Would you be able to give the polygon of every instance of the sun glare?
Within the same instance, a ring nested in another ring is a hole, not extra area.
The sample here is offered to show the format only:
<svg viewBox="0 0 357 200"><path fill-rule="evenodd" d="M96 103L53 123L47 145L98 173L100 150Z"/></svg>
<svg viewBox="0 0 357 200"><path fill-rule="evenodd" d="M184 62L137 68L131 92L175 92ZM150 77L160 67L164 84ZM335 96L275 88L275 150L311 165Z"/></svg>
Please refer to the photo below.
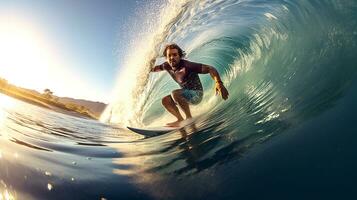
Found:
<svg viewBox="0 0 357 200"><path fill-rule="evenodd" d="M23 18L18 18L10 15L0 13L0 53L1 57L0 62L0 78L5 78L12 84L30 89L34 89L41 92L46 88L53 90L58 95L65 95L74 97L79 94L83 94L86 96L93 96L91 92L87 90L86 82L79 75L81 74L75 72L74 68L67 64L68 60L63 58L59 52L59 47L54 44L55 39L50 40L44 32L34 24L29 22Z"/></svg>
<svg viewBox="0 0 357 200"><path fill-rule="evenodd" d="M26 86L34 88L37 88L45 82L51 70L54 66L50 53L50 49L46 46L45 42L41 40L40 35L36 30L28 24L14 20L9 20L6 18L0 18L0 53L1 57L0 62L0 76L5 78L17 85Z"/></svg>

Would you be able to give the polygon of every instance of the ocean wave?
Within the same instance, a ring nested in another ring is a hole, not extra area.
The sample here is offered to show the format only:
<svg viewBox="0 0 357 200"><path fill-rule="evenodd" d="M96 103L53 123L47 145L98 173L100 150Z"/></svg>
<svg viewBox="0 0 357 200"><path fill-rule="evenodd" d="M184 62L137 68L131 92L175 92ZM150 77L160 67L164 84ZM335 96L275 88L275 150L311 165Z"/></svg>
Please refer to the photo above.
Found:
<svg viewBox="0 0 357 200"><path fill-rule="evenodd" d="M254 113L260 116L249 123L261 123L284 118L288 118L292 121L298 121L304 119L308 116L316 114L333 105L334 101L340 97L356 74L355 63L353 53L356 49L356 32L353 9L357 6L352 2L334 1L298 1L182 1L178 2L170 1L163 7L160 17L171 11L168 19L159 21L159 28L153 28L151 24L146 30L157 30L147 35L154 39L143 54L143 60L139 62L130 62L123 66L133 77L123 79L124 86L118 85L117 92L123 95L115 99L102 116L102 120L125 125L146 126L165 123L170 116L162 108L160 99L178 86L164 73L148 75L148 61L153 56L158 58L158 62L164 60L158 57L164 44L175 41L187 51L187 59L215 66L222 76L224 82L231 94L227 102L221 100L213 95L213 83L208 75L200 75L205 91L203 102L198 106L191 108L194 115L200 116L204 115L209 116L218 110L225 111L228 121L234 124L237 119L252 116L248 111L253 107ZM137 64L141 64L135 71L131 70ZM130 89L126 92L122 92L124 87ZM129 51L128 55L135 54ZM245 111L237 113L237 110Z"/></svg>

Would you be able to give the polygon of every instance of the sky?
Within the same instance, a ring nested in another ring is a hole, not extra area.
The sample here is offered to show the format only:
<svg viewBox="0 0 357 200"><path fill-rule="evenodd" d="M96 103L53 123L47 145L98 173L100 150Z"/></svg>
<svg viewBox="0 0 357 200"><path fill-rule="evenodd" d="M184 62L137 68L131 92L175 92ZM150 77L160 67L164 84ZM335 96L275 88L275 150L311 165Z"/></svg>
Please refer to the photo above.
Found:
<svg viewBox="0 0 357 200"><path fill-rule="evenodd" d="M7 79L11 83L23 87L36 90L41 92L48 87L56 95L104 102L108 102L113 91L120 67L118 63L125 54L125 48L120 46L125 30L131 18L135 16L135 12L141 1L119 0L35 0L0 0L0 58L0 77Z"/></svg>

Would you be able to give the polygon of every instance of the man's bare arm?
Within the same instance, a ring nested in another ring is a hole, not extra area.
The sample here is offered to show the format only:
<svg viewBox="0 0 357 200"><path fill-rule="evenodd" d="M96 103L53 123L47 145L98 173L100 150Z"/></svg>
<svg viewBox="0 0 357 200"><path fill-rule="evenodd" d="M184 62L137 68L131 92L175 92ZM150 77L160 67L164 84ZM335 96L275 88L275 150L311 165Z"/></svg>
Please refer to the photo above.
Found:
<svg viewBox="0 0 357 200"><path fill-rule="evenodd" d="M158 66L153 66L155 67L151 68L150 72L158 72L163 71L163 70L161 65L156 65Z"/></svg>
<svg viewBox="0 0 357 200"><path fill-rule="evenodd" d="M153 58L150 62L150 66L154 66L155 67L151 67L150 70L150 72L158 72L163 71L163 69L162 65L157 65L155 66L154 65L156 60L154 59Z"/></svg>
<svg viewBox="0 0 357 200"><path fill-rule="evenodd" d="M222 81L219 74L215 68L211 66L205 65L203 65L202 68L202 73L205 74L209 73L211 77L212 77L215 82L215 87L216 95L219 94L221 95L224 100L228 99L229 94Z"/></svg>

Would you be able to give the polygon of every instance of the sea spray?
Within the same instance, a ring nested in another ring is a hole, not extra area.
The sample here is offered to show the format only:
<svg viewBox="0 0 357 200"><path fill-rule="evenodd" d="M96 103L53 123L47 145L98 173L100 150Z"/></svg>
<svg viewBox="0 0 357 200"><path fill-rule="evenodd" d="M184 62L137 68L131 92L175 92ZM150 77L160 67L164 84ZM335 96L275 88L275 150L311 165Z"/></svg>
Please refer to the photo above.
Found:
<svg viewBox="0 0 357 200"><path fill-rule="evenodd" d="M139 22L144 21L144 26L139 29L141 30L127 30L130 32L134 32L135 38L132 39L126 58L124 58L123 66L119 66L123 69L118 79L117 86L114 91L115 97L111 104L102 115L101 121L117 123L124 125L132 125L141 126L144 107L147 103L147 96L153 88L153 81L149 81L149 73L152 61L160 56L160 54L163 43L168 35L172 24L179 18L182 8L187 1L183 0L181 1L169 1L165 3L159 2L152 3L145 7L143 11L137 19ZM158 10L152 7L157 7L162 8L161 11L156 13L150 12L150 10Z"/></svg>

